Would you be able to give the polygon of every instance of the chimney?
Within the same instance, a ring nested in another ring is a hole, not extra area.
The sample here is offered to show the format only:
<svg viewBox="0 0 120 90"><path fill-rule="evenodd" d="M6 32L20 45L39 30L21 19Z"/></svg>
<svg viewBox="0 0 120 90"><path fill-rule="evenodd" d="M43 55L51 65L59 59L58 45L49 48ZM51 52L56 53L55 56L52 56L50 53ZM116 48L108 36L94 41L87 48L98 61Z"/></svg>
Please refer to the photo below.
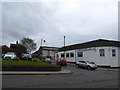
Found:
<svg viewBox="0 0 120 90"><path fill-rule="evenodd" d="M18 44L18 41L16 41L16 44Z"/></svg>

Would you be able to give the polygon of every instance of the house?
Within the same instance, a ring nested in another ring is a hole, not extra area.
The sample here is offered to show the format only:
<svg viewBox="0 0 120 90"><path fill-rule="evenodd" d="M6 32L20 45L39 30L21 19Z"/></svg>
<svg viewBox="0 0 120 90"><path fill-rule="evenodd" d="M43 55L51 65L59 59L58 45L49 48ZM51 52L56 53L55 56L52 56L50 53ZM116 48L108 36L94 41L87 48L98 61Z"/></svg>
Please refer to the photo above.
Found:
<svg viewBox="0 0 120 90"><path fill-rule="evenodd" d="M40 58L44 58L48 57L52 59L56 59L55 54L58 52L59 48L57 47L52 47L44 46L40 46L39 50L33 53L33 56L36 56Z"/></svg>
<svg viewBox="0 0 120 90"><path fill-rule="evenodd" d="M83 43L72 45L60 48L57 54L58 57L60 58L64 57L65 58L67 62L73 62L75 63L76 61L83 60L94 62L99 66L103 66L116 67L120 67L120 62L119 64L120 60L119 61L120 57L120 41L114 41L110 40L98 39L99 40L95 40Z"/></svg>
<svg viewBox="0 0 120 90"><path fill-rule="evenodd" d="M10 48L8 46L4 45L0 46L0 52L1 50L3 55L4 54L8 52Z"/></svg>

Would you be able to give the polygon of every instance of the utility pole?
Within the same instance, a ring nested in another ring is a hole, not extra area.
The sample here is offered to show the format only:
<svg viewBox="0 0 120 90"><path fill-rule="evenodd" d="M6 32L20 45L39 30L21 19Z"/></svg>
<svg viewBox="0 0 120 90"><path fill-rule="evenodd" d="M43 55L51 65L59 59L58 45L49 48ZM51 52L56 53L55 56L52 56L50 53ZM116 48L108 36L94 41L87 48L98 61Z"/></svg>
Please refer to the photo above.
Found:
<svg viewBox="0 0 120 90"><path fill-rule="evenodd" d="M65 58L65 35L64 37L64 60Z"/></svg>

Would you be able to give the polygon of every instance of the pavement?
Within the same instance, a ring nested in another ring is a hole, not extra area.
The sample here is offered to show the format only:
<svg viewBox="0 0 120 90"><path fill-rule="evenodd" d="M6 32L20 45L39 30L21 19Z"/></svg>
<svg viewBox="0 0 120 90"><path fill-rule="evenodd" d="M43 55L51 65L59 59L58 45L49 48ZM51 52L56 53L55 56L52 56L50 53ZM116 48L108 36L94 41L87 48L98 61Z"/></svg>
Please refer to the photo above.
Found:
<svg viewBox="0 0 120 90"><path fill-rule="evenodd" d="M69 70L65 70L63 69L60 71L0 71L0 75L51 75L64 74L70 74L74 73Z"/></svg>
<svg viewBox="0 0 120 90"><path fill-rule="evenodd" d="M0 75L54 75L67 74L71 74L75 73L69 70L65 70L63 69L60 71L0 71ZM109 71L108 70L110 71L113 70L111 71L116 70L120 70L120 69L116 69L102 68L98 68L95 70L102 70L107 71L105 70Z"/></svg>
<svg viewBox="0 0 120 90"><path fill-rule="evenodd" d="M120 68L105 68L99 67L95 70L102 70L106 71L104 70L111 71L116 71L120 70Z"/></svg>

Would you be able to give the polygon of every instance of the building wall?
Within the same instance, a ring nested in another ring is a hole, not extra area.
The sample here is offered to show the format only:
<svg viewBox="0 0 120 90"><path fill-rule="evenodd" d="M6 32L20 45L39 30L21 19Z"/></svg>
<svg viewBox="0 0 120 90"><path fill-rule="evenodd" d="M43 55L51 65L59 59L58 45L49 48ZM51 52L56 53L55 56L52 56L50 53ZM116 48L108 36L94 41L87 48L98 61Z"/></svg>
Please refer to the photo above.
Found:
<svg viewBox="0 0 120 90"><path fill-rule="evenodd" d="M48 56L48 50L43 50L43 56Z"/></svg>
<svg viewBox="0 0 120 90"><path fill-rule="evenodd" d="M53 60L54 58L55 60L55 51L49 50L43 50L43 56L51 56Z"/></svg>
<svg viewBox="0 0 120 90"><path fill-rule="evenodd" d="M116 67L120 67L120 63L118 66L118 55L119 53L117 52L120 52L120 49L117 47L93 47L91 48L84 49L80 49L65 51L66 52L64 53L69 53L74 52L74 57L71 57L67 58L65 57L67 61L70 62L75 62L80 60L84 60L94 62L98 65L101 66L107 66ZM100 49L104 49L105 51L105 56L100 56L100 52L99 51ZM78 57L77 53L79 52L83 52L83 57ZM112 56L112 49L115 49L116 53L116 56ZM59 58L61 58L61 53L63 53L65 52L59 52L58 55L59 53Z"/></svg>

